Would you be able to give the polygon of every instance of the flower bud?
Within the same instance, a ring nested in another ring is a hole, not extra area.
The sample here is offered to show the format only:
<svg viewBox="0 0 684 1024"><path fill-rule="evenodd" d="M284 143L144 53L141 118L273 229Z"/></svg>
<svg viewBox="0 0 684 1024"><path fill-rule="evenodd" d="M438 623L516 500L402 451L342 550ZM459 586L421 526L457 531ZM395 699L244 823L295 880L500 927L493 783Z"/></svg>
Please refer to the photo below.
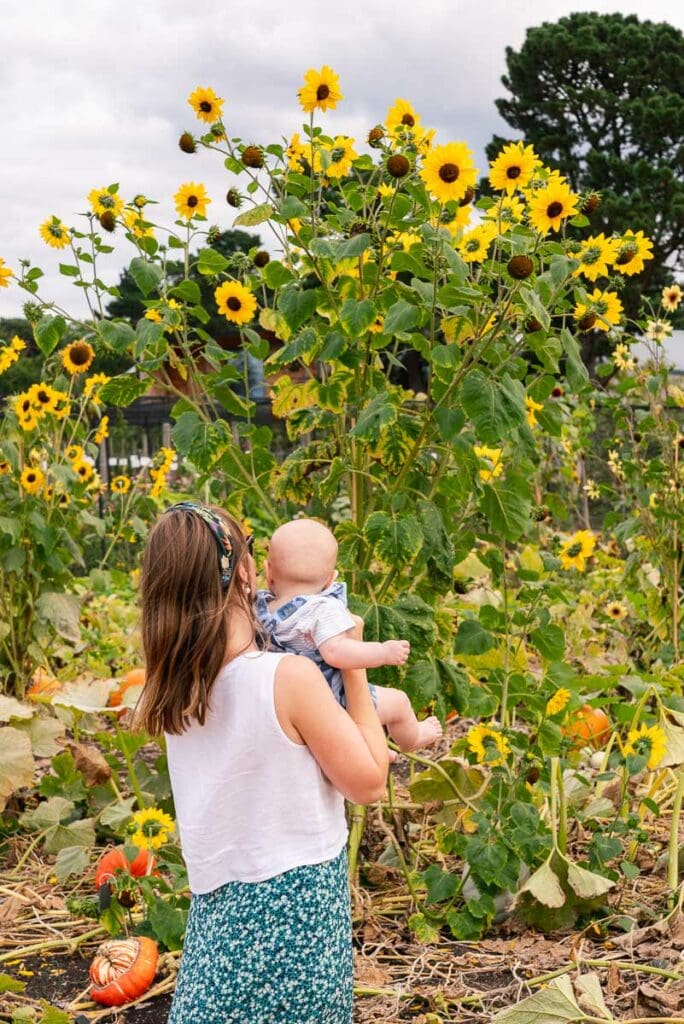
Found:
<svg viewBox="0 0 684 1024"><path fill-rule="evenodd" d="M542 330L542 324L534 317L530 317L525 323L524 327L525 333L534 333L538 331Z"/></svg>
<svg viewBox="0 0 684 1024"><path fill-rule="evenodd" d="M385 133L383 128L381 125L377 125L369 131L367 138L368 145L374 148L380 148Z"/></svg>
<svg viewBox="0 0 684 1024"><path fill-rule="evenodd" d="M259 147L254 145L250 145L243 150L241 159L244 166L256 169L263 167L264 161L263 150Z"/></svg>
<svg viewBox="0 0 684 1024"><path fill-rule="evenodd" d="M270 256L268 252L262 250L256 253L253 258L254 265L259 268L265 267L270 261Z"/></svg>
<svg viewBox="0 0 684 1024"><path fill-rule="evenodd" d="M593 214L599 207L601 203L601 198L600 193L592 192L585 198L581 208L582 213L589 215Z"/></svg>
<svg viewBox="0 0 684 1024"><path fill-rule="evenodd" d="M228 190L226 196L226 200L229 205L235 208L239 208L242 204L242 198L239 193L234 187Z"/></svg>
<svg viewBox="0 0 684 1024"><path fill-rule="evenodd" d="M459 202L459 206L463 207L469 205L473 201L475 193L474 189L470 185L466 191L464 195Z"/></svg>
<svg viewBox="0 0 684 1024"><path fill-rule="evenodd" d="M111 210L105 210L98 218L99 222L103 229L108 232L112 232L115 230L116 220L114 215Z"/></svg>
<svg viewBox="0 0 684 1024"><path fill-rule="evenodd" d="M406 176L410 170L410 163L407 157L401 154L393 154L387 161L386 167L389 174L396 179Z"/></svg>
<svg viewBox="0 0 684 1024"><path fill-rule="evenodd" d="M183 132L180 137L178 143L179 147L184 153L191 154L196 153L196 145L195 140L189 132Z"/></svg>
<svg viewBox="0 0 684 1024"><path fill-rule="evenodd" d="M512 257L508 263L507 267L509 275L517 280L523 280L529 277L534 272L534 261L527 255L519 254Z"/></svg>

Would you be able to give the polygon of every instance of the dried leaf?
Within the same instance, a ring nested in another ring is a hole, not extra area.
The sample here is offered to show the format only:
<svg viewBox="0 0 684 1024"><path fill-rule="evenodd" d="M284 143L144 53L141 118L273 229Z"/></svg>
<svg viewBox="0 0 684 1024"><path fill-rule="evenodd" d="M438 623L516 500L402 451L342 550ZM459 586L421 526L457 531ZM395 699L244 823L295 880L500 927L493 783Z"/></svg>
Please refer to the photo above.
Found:
<svg viewBox="0 0 684 1024"><path fill-rule="evenodd" d="M586 1015L576 1002L570 981L565 976L553 980L548 986L512 1007L505 1008L492 1018L492 1023L503 1024L564 1024L583 1020Z"/></svg>
<svg viewBox="0 0 684 1024"><path fill-rule="evenodd" d="M0 729L0 812L4 809L8 797L16 790L22 787L31 785L33 781L35 764L32 752L30 739L25 733L15 728L7 726Z"/></svg>
<svg viewBox="0 0 684 1024"><path fill-rule="evenodd" d="M557 908L564 905L566 898L557 875L550 867L550 857L540 868L535 871L517 893L516 900L525 892L529 893L539 902L548 907Z"/></svg>
<svg viewBox="0 0 684 1024"><path fill-rule="evenodd" d="M9 722L12 718L21 719L29 719L34 715L34 709L11 696L0 695L0 722Z"/></svg>
<svg viewBox="0 0 684 1024"><path fill-rule="evenodd" d="M649 981L639 984L639 991L645 998L668 1011L673 1012L679 1011L684 1004L684 982L676 982L672 984L653 981Z"/></svg>
<svg viewBox="0 0 684 1024"><path fill-rule="evenodd" d="M104 784L111 778L112 772L111 768L100 751L94 746L71 741L68 746L74 758L75 768L83 774L86 784L90 787Z"/></svg>
<svg viewBox="0 0 684 1024"><path fill-rule="evenodd" d="M604 894L615 885L613 881L568 861L568 883L576 894L583 899L592 899Z"/></svg>
<svg viewBox="0 0 684 1024"><path fill-rule="evenodd" d="M589 1012L591 1016L602 1017L612 1021L612 1016L605 1003L598 975L594 971L575 977L574 982L574 987L580 1006Z"/></svg>
<svg viewBox="0 0 684 1024"><path fill-rule="evenodd" d="M665 734L666 749L665 754L657 767L662 768L684 764L684 729L673 724L663 717L659 723Z"/></svg>
<svg viewBox="0 0 684 1024"><path fill-rule="evenodd" d="M13 895L3 900L0 904L0 930L11 922L19 915L26 902L16 895Z"/></svg>

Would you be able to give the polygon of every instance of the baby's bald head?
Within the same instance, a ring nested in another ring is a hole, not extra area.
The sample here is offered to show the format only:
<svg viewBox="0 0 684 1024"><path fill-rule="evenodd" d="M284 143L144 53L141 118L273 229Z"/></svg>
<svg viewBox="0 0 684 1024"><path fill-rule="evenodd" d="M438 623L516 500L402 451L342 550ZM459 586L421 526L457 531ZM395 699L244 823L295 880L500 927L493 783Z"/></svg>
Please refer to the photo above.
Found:
<svg viewBox="0 0 684 1024"><path fill-rule="evenodd" d="M274 533L270 541L268 561L269 585L277 596L278 590L294 589L301 593L316 593L325 588L334 572L338 549L337 541L331 531L321 523L311 519L296 519L282 525Z"/></svg>

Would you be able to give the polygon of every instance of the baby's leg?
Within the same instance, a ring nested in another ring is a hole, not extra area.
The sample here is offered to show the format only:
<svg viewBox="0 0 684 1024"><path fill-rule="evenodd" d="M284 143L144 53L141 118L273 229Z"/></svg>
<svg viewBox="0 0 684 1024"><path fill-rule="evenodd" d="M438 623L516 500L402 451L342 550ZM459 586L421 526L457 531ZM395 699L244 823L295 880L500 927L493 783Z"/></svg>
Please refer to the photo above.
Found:
<svg viewBox="0 0 684 1024"><path fill-rule="evenodd" d="M378 686L377 691L377 710L381 723L386 726L392 738L402 751L413 751L432 745L442 736L443 732L440 722L434 715L421 722L417 720L409 699L405 693L394 688Z"/></svg>

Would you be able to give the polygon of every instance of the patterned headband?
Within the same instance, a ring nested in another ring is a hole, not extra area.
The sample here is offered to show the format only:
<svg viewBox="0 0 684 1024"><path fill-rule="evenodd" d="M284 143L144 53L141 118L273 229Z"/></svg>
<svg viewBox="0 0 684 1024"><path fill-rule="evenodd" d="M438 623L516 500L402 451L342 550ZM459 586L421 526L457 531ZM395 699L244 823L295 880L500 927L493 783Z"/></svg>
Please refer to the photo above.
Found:
<svg viewBox="0 0 684 1024"><path fill-rule="evenodd" d="M173 505L165 511L181 511L193 513L203 520L211 531L216 543L218 556L221 589L226 590L231 582L233 567L233 549L231 537L223 520L213 511L192 501L185 501Z"/></svg>

